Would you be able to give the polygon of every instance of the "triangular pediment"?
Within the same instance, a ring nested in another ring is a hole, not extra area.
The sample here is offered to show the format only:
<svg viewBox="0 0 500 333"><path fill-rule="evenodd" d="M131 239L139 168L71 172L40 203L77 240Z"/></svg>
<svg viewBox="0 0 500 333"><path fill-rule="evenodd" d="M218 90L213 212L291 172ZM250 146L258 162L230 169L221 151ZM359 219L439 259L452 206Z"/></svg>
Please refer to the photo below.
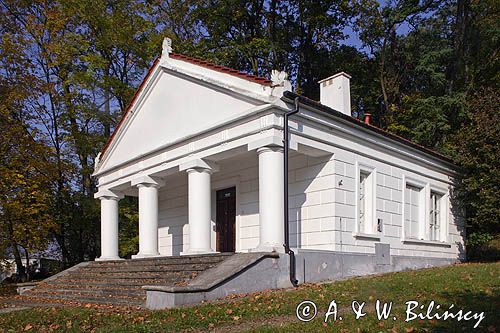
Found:
<svg viewBox="0 0 500 333"><path fill-rule="evenodd" d="M211 83L204 80L165 68L161 64L156 63L140 89L132 104L104 152L97 171L101 172L134 160L155 151L218 125L249 112L256 106L265 104L265 101Z"/></svg>

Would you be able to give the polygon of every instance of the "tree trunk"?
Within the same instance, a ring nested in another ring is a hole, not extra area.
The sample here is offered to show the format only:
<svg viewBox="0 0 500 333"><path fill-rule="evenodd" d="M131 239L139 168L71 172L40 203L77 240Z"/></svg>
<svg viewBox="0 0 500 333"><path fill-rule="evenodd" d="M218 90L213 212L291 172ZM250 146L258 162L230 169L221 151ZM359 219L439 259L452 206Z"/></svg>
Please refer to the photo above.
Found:
<svg viewBox="0 0 500 333"><path fill-rule="evenodd" d="M25 252L26 264L26 271L25 269L26 275L26 279L27 281L31 280L30 271L30 265L29 254L28 250L24 247L23 248Z"/></svg>
<svg viewBox="0 0 500 333"><path fill-rule="evenodd" d="M20 254L18 246L14 241L11 241L11 245L13 254L15 260L17 273L21 282L25 282L27 279L26 270L22 262L21 254Z"/></svg>

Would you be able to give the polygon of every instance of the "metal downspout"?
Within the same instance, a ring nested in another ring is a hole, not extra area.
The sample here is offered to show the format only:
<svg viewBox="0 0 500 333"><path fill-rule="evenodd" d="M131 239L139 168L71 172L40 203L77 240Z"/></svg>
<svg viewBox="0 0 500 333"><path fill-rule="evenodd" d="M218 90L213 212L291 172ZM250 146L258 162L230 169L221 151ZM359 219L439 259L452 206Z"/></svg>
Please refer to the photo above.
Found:
<svg viewBox="0 0 500 333"><path fill-rule="evenodd" d="M299 96L294 99L295 110L291 111L284 114L284 135L283 139L284 147L284 193L284 238L285 242L284 247L285 251L289 256L290 261L289 263L290 281L294 287L298 287L298 281L296 277L296 262L295 253L291 249L289 245L290 238L289 233L289 207L288 184L288 166L289 144L289 124L288 126L289 117L299 112Z"/></svg>

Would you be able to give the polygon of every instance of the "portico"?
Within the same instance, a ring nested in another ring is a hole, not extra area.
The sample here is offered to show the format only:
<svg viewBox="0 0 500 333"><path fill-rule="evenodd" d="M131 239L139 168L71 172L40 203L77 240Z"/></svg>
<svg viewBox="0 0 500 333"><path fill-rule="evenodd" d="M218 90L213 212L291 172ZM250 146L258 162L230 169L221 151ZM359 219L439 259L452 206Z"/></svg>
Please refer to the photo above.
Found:
<svg viewBox="0 0 500 333"><path fill-rule="evenodd" d="M139 206L139 252L131 258L143 258L163 255L158 247L162 237L158 237L160 228L175 228L176 219L164 214L160 216L159 208L160 197L168 205L169 178L175 183L184 178L188 180L184 185L187 189L187 225L181 225L183 230L187 229L187 237L181 234L182 246L181 255L216 253L217 245L213 240L214 232L217 239L215 215L228 213L216 211L224 208L215 205L212 201L217 188L212 188L212 175L217 175L215 183L224 186L236 186L234 172L229 175L229 181L224 175L225 170L239 161L244 164L258 164L252 170L257 178L258 186L257 219L252 222L258 226L257 244L251 248L241 243L239 238L246 239L242 232L244 226L235 227L236 251L283 252L283 149L274 137L262 140L262 138L247 145L245 150L237 149L242 154L225 159L213 160L226 154L219 153L210 160L206 158L194 158L178 164L177 171L167 170L148 175L144 173L138 176L132 176L127 188L123 184L107 190L96 193L95 197L101 199L101 240L102 254L99 260L118 260L118 202L125 194L138 196ZM244 208L247 203L243 202L242 206L238 205L235 218L239 219L245 212ZM240 195L246 197L252 195L240 190L239 186L235 194L240 202ZM176 253L172 248L167 254ZM217 178L226 180L221 183ZM222 170L219 165L225 166ZM241 175L235 177L241 179Z"/></svg>

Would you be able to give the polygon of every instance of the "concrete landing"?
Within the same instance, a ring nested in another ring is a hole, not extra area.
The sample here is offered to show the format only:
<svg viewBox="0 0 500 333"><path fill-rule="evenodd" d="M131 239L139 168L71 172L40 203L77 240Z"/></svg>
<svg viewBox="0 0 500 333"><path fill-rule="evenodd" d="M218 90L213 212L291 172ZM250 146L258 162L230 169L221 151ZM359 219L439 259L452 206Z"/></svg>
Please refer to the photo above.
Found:
<svg viewBox="0 0 500 333"><path fill-rule="evenodd" d="M163 309L198 303L202 301L219 299L232 294L253 292L268 289L286 288L292 286L288 280L288 269L286 256L273 252L269 253L238 253L225 260L215 267L207 270L183 286L142 286L146 293L146 307L152 309Z"/></svg>

